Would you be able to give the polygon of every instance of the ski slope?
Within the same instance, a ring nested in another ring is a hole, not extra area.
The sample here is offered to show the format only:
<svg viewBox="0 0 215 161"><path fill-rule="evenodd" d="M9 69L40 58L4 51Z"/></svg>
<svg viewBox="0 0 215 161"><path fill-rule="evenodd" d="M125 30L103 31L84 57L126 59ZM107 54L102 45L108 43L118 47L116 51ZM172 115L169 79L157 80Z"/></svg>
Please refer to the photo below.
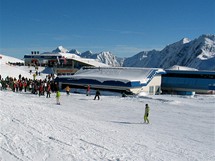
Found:
<svg viewBox="0 0 215 161"><path fill-rule="evenodd" d="M100 100L93 100L94 95L88 96L84 94L72 94L68 96L63 91L61 94L61 105L56 105L53 93L49 99L26 93L14 93L10 91L0 91L0 124L0 161L8 161L21 160L26 161L30 160L37 161L65 161L96 160L107 161L112 160L123 161L125 160L142 161L194 161L211 161L215 159L214 148L215 143L214 140L214 117L215 111L214 107L215 101L213 96L182 97L165 95L161 96L139 97L129 97L123 98L116 95L102 95ZM150 107L150 124L143 124L144 104L148 103Z"/></svg>
<svg viewBox="0 0 215 161"><path fill-rule="evenodd" d="M119 94L113 93L109 93L101 91L101 100L93 100L95 91L91 91L91 96L86 96L84 91L78 91L81 93L72 93L68 96L62 90L60 99L61 105L56 105L55 93L51 93L51 98L40 97L29 93L16 93L9 90L5 91L0 91L0 161L89 161L93 160L100 161L215 161L215 155L214 151L215 143L215 95L197 95L194 97L187 97L166 95L152 96L145 96L141 95L122 98ZM0 73L3 78L9 75L17 78L19 74L31 78L31 76L25 67L10 66L1 61L0 66ZM143 124L144 107L147 102L150 107L150 112L149 116L150 124Z"/></svg>
<svg viewBox="0 0 215 161"><path fill-rule="evenodd" d="M2 78L6 78L8 76L14 78L18 78L19 74L21 74L21 76L26 78L33 79L33 73L35 73L35 67L31 66L30 67L26 66L17 66L9 64L8 62L14 63L21 62L19 63L24 63L24 61L13 57L8 56L1 54L0 55L0 76L1 74ZM38 72L41 72L41 75L36 77L38 79L44 79L47 77L45 76L52 73L45 72L47 73L43 73L43 71L45 68L40 66L39 68L38 66ZM29 73L30 70L32 70L32 74Z"/></svg>

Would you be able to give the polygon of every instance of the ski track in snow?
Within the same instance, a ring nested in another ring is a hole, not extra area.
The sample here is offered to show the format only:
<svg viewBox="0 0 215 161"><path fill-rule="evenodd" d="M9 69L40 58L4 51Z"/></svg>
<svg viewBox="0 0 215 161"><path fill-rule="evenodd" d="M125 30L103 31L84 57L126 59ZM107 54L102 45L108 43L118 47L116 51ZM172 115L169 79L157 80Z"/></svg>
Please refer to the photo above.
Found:
<svg viewBox="0 0 215 161"><path fill-rule="evenodd" d="M130 97L122 98L118 96L101 96L101 100L93 100L94 94L88 97L83 94L72 94L68 97L63 91L61 94L61 106L55 104L55 93L48 99L41 95L41 97L27 93L14 93L11 91L0 91L0 161L12 161L16 160L27 161L68 161L72 160L76 161L85 160L118 161L132 160L155 161L206 161L211 161L215 159L214 148L215 144L214 137L215 118L214 96L209 96L185 97L165 95L145 97ZM147 102L150 106L150 124L143 124L144 107Z"/></svg>

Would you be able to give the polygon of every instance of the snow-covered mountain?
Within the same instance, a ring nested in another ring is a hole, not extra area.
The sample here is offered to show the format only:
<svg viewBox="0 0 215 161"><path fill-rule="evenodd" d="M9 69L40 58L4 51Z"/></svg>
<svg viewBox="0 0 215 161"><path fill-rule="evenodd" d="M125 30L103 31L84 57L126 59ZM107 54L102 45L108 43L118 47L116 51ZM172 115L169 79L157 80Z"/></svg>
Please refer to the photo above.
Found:
<svg viewBox="0 0 215 161"><path fill-rule="evenodd" d="M84 58L87 58L96 59L100 62L107 64L111 66L118 67L118 66L122 66L122 64L123 62L121 58L118 58L112 54L112 53L108 51L109 52L102 52L94 54L90 51L87 51L80 54L80 56Z"/></svg>
<svg viewBox="0 0 215 161"><path fill-rule="evenodd" d="M150 51L144 51L137 54L131 57L127 58L126 57L123 63L123 66L128 67L151 67L153 63L154 64L157 64L159 61L158 57L160 56L159 53L159 51L154 50Z"/></svg>
<svg viewBox="0 0 215 161"><path fill-rule="evenodd" d="M123 60L125 59L119 58L117 57L110 52L109 51L105 52L104 51L99 53L95 53L95 54L90 51L89 50L82 53L75 49L69 50L68 50L62 46L57 47L55 50L54 50L51 52L44 52L47 53L68 53L75 54L82 57L83 58L89 58L98 60L98 61L114 67L121 66L123 65Z"/></svg>
<svg viewBox="0 0 215 161"><path fill-rule="evenodd" d="M105 51L98 53L93 53L90 51L86 51L81 53L75 49L70 50L70 51L61 46L51 52L58 53L58 52L67 53L74 53L84 58L96 59L101 62L115 67L119 66L130 67L152 67L165 68L163 69L169 68L175 65L184 66L201 70L215 70L215 35L201 35L200 37L193 40L189 40L188 38L184 38L181 40L172 44L166 46L163 50L159 51L155 50L147 51L143 51L131 57L125 58L116 57L115 55L108 51L106 53Z"/></svg>
<svg viewBox="0 0 215 161"><path fill-rule="evenodd" d="M89 52L88 57L89 58L96 59L101 62L115 67L120 66L122 66L122 63L121 65L119 59L110 52L109 51L107 52L102 52L95 54L90 54ZM85 51L85 55L86 57L86 53ZM82 54L81 55L82 57Z"/></svg>
<svg viewBox="0 0 215 161"><path fill-rule="evenodd" d="M153 67L168 68L175 65L184 66L194 68L201 70L215 70L215 35L203 35L198 38L191 41L189 39L185 38L177 42L170 45L167 45L163 50L159 51L151 50L153 51L144 51L137 54L131 57L125 59L123 66L136 67Z"/></svg>
<svg viewBox="0 0 215 161"><path fill-rule="evenodd" d="M68 53L70 51L68 50L62 46L60 46L56 48L56 49L51 52L54 53L60 53L58 52L64 53Z"/></svg>
<svg viewBox="0 0 215 161"><path fill-rule="evenodd" d="M81 57L86 58L91 58L93 54L92 51L88 51L90 50L86 51L80 54Z"/></svg>
<svg viewBox="0 0 215 161"><path fill-rule="evenodd" d="M80 55L81 54L78 50L74 49L73 49L68 52L70 53L74 53L72 54Z"/></svg>

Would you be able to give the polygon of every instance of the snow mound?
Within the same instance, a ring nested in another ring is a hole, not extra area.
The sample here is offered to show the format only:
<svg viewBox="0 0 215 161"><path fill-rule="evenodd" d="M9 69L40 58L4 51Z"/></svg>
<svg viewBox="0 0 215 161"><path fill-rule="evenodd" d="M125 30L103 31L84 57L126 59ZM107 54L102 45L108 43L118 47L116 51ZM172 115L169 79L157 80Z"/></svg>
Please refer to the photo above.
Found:
<svg viewBox="0 0 215 161"><path fill-rule="evenodd" d="M1 54L0 55L0 64L5 64L9 62L14 63L19 62L20 63L24 63L24 61L20 59L8 56Z"/></svg>
<svg viewBox="0 0 215 161"><path fill-rule="evenodd" d="M21 62L19 63L24 63L24 61L20 60L20 59L4 55L0 54L0 76L1 74L2 78L6 78L8 75L8 77L12 77L19 78L17 77L21 74L22 77L33 79L33 75L29 73L29 70L32 70L33 74L35 72L35 68L33 67L28 68L27 66L17 66L9 64L8 62L14 63ZM46 75L43 74L43 75L35 77L38 79L44 79ZM45 68L39 67L39 71L44 69Z"/></svg>

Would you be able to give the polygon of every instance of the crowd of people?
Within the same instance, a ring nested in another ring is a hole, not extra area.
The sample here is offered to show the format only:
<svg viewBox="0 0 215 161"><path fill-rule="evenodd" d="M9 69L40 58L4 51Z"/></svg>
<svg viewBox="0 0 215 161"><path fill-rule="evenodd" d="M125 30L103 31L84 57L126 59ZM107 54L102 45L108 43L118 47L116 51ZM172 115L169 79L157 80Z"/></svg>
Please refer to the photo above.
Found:
<svg viewBox="0 0 215 161"><path fill-rule="evenodd" d="M55 92L58 91L58 85L55 81L54 83L53 76L52 78L49 74L45 79L31 79L23 77L22 77L21 73L18 78L15 78L7 76L5 79L0 76L0 90L11 90L14 92L26 92L28 91L33 94L41 96L45 96L45 93L47 98L51 98L50 97L51 92Z"/></svg>

